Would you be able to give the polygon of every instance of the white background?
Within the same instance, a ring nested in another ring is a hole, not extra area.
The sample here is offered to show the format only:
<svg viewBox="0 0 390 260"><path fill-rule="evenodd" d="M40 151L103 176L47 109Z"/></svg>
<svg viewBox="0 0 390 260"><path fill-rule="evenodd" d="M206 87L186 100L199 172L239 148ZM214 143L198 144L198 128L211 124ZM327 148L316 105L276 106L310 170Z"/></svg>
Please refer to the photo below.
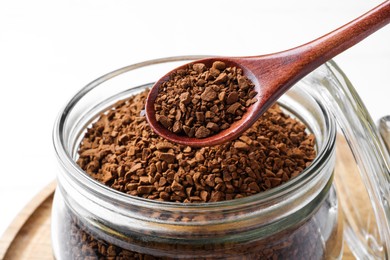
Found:
<svg viewBox="0 0 390 260"><path fill-rule="evenodd" d="M0 235L21 209L44 187L56 177L57 165L51 138L53 123L60 109L73 94L86 84L105 73L130 64L150 59L187 54L242 55L257 55L279 51L297 46L320 36L340 26L380 3L376 0L329 0L261 1L199 0L195 1L65 0L61 1L47 0L0 0ZM390 25L334 59L349 77L375 120L382 116L390 113Z"/></svg>

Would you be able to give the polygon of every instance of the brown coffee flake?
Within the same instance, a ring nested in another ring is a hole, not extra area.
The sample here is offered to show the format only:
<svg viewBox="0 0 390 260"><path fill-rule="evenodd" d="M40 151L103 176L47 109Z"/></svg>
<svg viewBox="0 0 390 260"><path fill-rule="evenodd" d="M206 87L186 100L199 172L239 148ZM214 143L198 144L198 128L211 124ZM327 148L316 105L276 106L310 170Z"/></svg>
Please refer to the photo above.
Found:
<svg viewBox="0 0 390 260"><path fill-rule="evenodd" d="M228 79L228 75L225 73L221 73L221 75L220 73L216 79L215 79L213 83L216 84L220 84L225 83Z"/></svg>
<svg viewBox="0 0 390 260"><path fill-rule="evenodd" d="M184 131L187 136L192 137L194 136L195 132L195 128L190 128L189 126L185 125L184 124L183 129Z"/></svg>
<svg viewBox="0 0 390 260"><path fill-rule="evenodd" d="M216 99L217 97L217 93L213 88L211 85L210 87L206 87L205 91L201 94L201 99L205 101L212 101Z"/></svg>
<svg viewBox="0 0 390 260"><path fill-rule="evenodd" d="M195 63L194 65L193 63L193 68L196 72L201 73L206 70L206 66L202 63Z"/></svg>
<svg viewBox="0 0 390 260"><path fill-rule="evenodd" d="M224 62L220 61L214 61L212 65L212 69L213 68L220 70L224 70L226 68L226 64Z"/></svg>
<svg viewBox="0 0 390 260"><path fill-rule="evenodd" d="M133 173L142 168L142 164L140 163L138 163L136 164L130 168L129 172L132 173Z"/></svg>
<svg viewBox="0 0 390 260"><path fill-rule="evenodd" d="M105 184L106 184L114 178L113 174L112 173L108 171L104 171L101 179L99 180L102 182Z"/></svg>
<svg viewBox="0 0 390 260"><path fill-rule="evenodd" d="M156 117L157 121L161 123L165 128L170 128L172 126L172 122L167 116L161 115Z"/></svg>
<svg viewBox="0 0 390 260"><path fill-rule="evenodd" d="M226 104L229 105L234 103L238 101L239 97L237 92L236 91L232 91L234 92L231 92L228 96L226 100Z"/></svg>
<svg viewBox="0 0 390 260"><path fill-rule="evenodd" d="M234 114L232 115L236 114L237 110L241 107L241 104L238 102L237 102L233 104L228 107L227 112L227 113Z"/></svg>
<svg viewBox="0 0 390 260"><path fill-rule="evenodd" d="M240 89L243 90L244 90L250 87L249 83L246 77L241 76L243 75L238 75L237 78L239 86Z"/></svg>
<svg viewBox="0 0 390 260"><path fill-rule="evenodd" d="M212 77L207 77L208 80L211 80L216 78L220 75L221 71L213 67L209 69L209 75Z"/></svg>
<svg viewBox="0 0 390 260"><path fill-rule="evenodd" d="M252 182L247 186L252 190L256 192L256 193L261 191L260 187L258 186L256 182Z"/></svg>
<svg viewBox="0 0 390 260"><path fill-rule="evenodd" d="M137 189L137 193L141 195L146 194L150 194L154 189L155 191L155 187L152 185L142 185L144 186L139 186Z"/></svg>
<svg viewBox="0 0 390 260"><path fill-rule="evenodd" d="M220 201L225 200L225 194L223 192L219 191L214 191L216 192L212 192L211 197L209 201L210 202L216 202Z"/></svg>
<svg viewBox="0 0 390 260"><path fill-rule="evenodd" d="M195 133L195 137L198 138L204 138L210 135L211 133L211 131L207 128L203 126L202 126L198 128Z"/></svg>
<svg viewBox="0 0 390 260"><path fill-rule="evenodd" d="M224 91L220 92L218 95L218 99L221 101L225 101L226 96L226 92Z"/></svg>
<svg viewBox="0 0 390 260"><path fill-rule="evenodd" d="M178 182L175 180L174 180L171 186L172 191L182 191L184 189L182 185Z"/></svg>
<svg viewBox="0 0 390 260"><path fill-rule="evenodd" d="M183 127L181 123L182 122L176 121L173 126L172 129L173 132L178 134L179 132L180 134L183 129Z"/></svg>
<svg viewBox="0 0 390 260"><path fill-rule="evenodd" d="M159 142L161 143L157 143L156 146L157 150L164 150L171 149L175 148L175 147L172 143L168 142Z"/></svg>
<svg viewBox="0 0 390 260"><path fill-rule="evenodd" d="M242 150L247 151L251 148L248 146L249 145L243 142L237 141L235 142L234 143L234 148L239 149L237 150Z"/></svg>
<svg viewBox="0 0 390 260"><path fill-rule="evenodd" d="M181 102L186 105L190 103L191 101L191 96L189 92L185 92L181 94L180 97L180 102Z"/></svg>
<svg viewBox="0 0 390 260"><path fill-rule="evenodd" d="M215 132L218 132L219 131L219 127L218 124L217 124L213 122L209 122L208 124L207 122L206 128L207 128Z"/></svg>

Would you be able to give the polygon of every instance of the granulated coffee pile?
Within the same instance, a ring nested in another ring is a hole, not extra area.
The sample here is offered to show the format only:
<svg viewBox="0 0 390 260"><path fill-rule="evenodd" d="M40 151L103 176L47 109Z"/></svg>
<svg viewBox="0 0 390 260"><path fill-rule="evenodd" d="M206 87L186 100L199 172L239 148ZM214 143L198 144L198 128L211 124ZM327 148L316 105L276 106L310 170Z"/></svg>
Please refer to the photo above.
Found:
<svg viewBox="0 0 390 260"><path fill-rule="evenodd" d="M176 202L212 202L235 199L252 195L279 185L296 176L311 163L316 154L314 147L314 135L305 133L305 126L298 121L284 114L278 106L274 106L265 113L252 127L236 140L214 147L194 148L169 142L155 134L150 128L145 118L142 114L148 92L147 90L125 101L118 102L113 109L101 115L100 119L89 128L80 146L78 163L85 172L97 180L119 191L149 199Z"/></svg>
<svg viewBox="0 0 390 260"><path fill-rule="evenodd" d="M281 231L263 239L239 245L232 249L230 244L226 245L228 253L224 252L220 247L225 245L219 245L218 249L212 247L206 240L203 246L197 247L198 254L201 249L205 255L212 253L214 257L201 256L195 257L190 252L186 259L200 259L204 260L219 259L230 259L255 260L259 259L270 260L279 260L326 259L326 248L323 244L323 237L320 230L318 219L322 219L326 218L327 203L323 203L322 210L318 210L310 218L305 220L303 225L299 225L287 230ZM155 256L151 255L149 250L145 249L141 253L125 249L115 245L105 240L105 235L100 236L95 234L93 235L89 229L73 215L67 215L68 211L62 223L65 230L61 245L64 259L85 260L148 260L168 260L179 259L177 254L174 253L178 246L174 244L156 245L153 242L145 241L143 246L164 249L163 251L171 252L171 256ZM133 241L127 241L130 245L134 243Z"/></svg>
<svg viewBox="0 0 390 260"><path fill-rule="evenodd" d="M126 100L118 102L112 109L100 115L99 119L88 129L80 146L78 163L85 172L97 180L117 190L133 195L155 200L192 203L217 201L235 199L252 195L279 185L296 176L311 163L316 154L314 147L314 135L305 133L305 126L298 121L284 114L277 105L268 110L252 127L236 140L214 147L194 148L169 142L155 134L150 128L144 116L144 106L148 91L145 91ZM313 215L295 227L275 233L261 240L255 240L244 245L237 245L233 250L229 244L205 244L198 249L214 253L224 259L225 253L236 255L241 259L320 259L325 255L317 221L328 210L317 210ZM62 223L63 251L66 259L174 259L170 257L151 256L149 252L132 252L108 242L104 234L92 234L86 226L69 209ZM161 247L165 250L172 250L173 254L179 245L173 244L156 244L146 241L145 247ZM143 239L130 237L122 238L126 244L143 243ZM220 251L226 246L228 252ZM205 257L201 259L212 259L212 257ZM327 207L327 202L320 207Z"/></svg>
<svg viewBox="0 0 390 260"><path fill-rule="evenodd" d="M197 63L190 65L185 69L178 70L171 76L169 80L163 83L159 87L159 92L154 105L157 121L170 131L180 135L184 134L190 137L200 138L204 138L219 132L230 127L233 122L240 119L248 107L257 101L253 83L243 74L241 69L234 67L227 67L224 62L216 61L211 68L207 68L204 63Z"/></svg>

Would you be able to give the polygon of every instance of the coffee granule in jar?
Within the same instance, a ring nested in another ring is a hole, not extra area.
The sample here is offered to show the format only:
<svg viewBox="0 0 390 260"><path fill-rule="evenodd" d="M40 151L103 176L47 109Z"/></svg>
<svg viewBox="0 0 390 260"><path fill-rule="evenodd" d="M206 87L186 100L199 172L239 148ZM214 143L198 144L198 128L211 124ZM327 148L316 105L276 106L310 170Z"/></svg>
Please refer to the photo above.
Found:
<svg viewBox="0 0 390 260"><path fill-rule="evenodd" d="M172 143L155 134L148 125L143 112L148 90L127 99L117 102L111 110L101 114L98 120L88 129L80 145L78 163L81 168L94 179L114 189L132 195L154 200L189 203L212 202L236 199L253 195L277 186L296 176L308 166L316 156L314 136L306 132L306 127L299 121L285 114L278 105L274 105L249 129L237 139L218 146L197 148ZM317 210L310 218L290 229L282 231L264 239L252 242L245 246L236 248L232 253L247 259L318 259L325 254L316 222L316 218L322 218L323 210ZM156 257L144 252L136 252L113 245L104 235L93 233L70 210L64 220L65 250L71 259L174 259L169 257ZM220 244L218 249L208 244L207 250L218 252L225 244ZM162 245L167 250L175 250L175 245ZM325 203L320 208L329 205ZM130 237L128 243L133 243ZM208 257L201 259L212 259Z"/></svg>
<svg viewBox="0 0 390 260"><path fill-rule="evenodd" d="M248 107L257 101L253 83L243 74L242 70L236 67L227 67L225 63L220 61L215 61L211 68L207 68L205 64L201 63L190 64L187 68L178 70L172 74L170 78L159 86L158 93L154 105L156 120L167 129L176 134L199 138L204 138L217 133L230 127L233 122L239 120L246 111Z"/></svg>
<svg viewBox="0 0 390 260"><path fill-rule="evenodd" d="M309 259L323 259L325 255L323 243L323 239L317 220L326 217L324 214L328 210L329 204L325 203L313 215L302 224L286 230L277 233L264 239L259 240L237 247L227 256L222 253L217 253L221 248L216 248L208 247L206 251L214 255L214 257L197 257L189 255L185 259L200 259L204 260L213 259L236 259L253 260L257 259L274 260L279 260L290 259L294 260ZM113 244L107 241L104 234L98 234L93 232L74 215L70 212L66 212L63 223L62 221L65 236L63 245L64 259L69 259L82 260L86 259L97 260L109 259L122 260L167 260L178 259L177 257L167 256L159 256L151 255L150 252L136 252ZM159 246L164 250L168 250L175 251L177 245L169 244ZM132 243L130 238L128 243ZM150 246L150 242L145 242ZM205 247L199 250L205 250Z"/></svg>
<svg viewBox="0 0 390 260"><path fill-rule="evenodd" d="M200 202L212 202L235 199L249 196L277 186L296 176L306 168L316 156L314 145L314 136L305 132L306 127L300 122L283 113L281 109L276 105L271 108L249 129L237 139L218 146L197 148L172 143L156 135L150 128L145 118L141 113L143 111L148 91L145 91L124 101L119 101L113 109L101 115L99 120L88 130L79 148L79 157L77 162L84 171L95 179L114 189L135 196L156 200L175 202L195 203Z"/></svg>

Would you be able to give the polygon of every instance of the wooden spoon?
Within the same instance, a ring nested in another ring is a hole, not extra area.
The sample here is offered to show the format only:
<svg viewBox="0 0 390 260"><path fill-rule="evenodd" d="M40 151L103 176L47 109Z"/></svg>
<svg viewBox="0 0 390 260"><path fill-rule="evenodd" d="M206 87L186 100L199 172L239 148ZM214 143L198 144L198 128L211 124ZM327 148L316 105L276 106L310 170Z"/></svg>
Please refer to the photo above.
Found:
<svg viewBox="0 0 390 260"><path fill-rule="evenodd" d="M164 127L156 120L155 114L154 103L157 96L159 87L163 82L167 81L172 73L178 69L187 67L187 64L175 69L167 74L154 84L148 96L145 109L147 119L152 129L159 135L173 142L196 147L217 145L236 138L246 130L284 93L297 82L322 64L356 44L390 22L390 0L388 0L363 15L341 27L315 40L295 48L280 52L266 55L249 57L218 57L199 60L192 63L202 62L209 68L214 61L221 61L225 62L227 66L233 66L241 68L246 76L254 83L258 101L248 108L246 112L241 119L233 123L229 128L211 136L202 139L192 138L175 134Z"/></svg>

